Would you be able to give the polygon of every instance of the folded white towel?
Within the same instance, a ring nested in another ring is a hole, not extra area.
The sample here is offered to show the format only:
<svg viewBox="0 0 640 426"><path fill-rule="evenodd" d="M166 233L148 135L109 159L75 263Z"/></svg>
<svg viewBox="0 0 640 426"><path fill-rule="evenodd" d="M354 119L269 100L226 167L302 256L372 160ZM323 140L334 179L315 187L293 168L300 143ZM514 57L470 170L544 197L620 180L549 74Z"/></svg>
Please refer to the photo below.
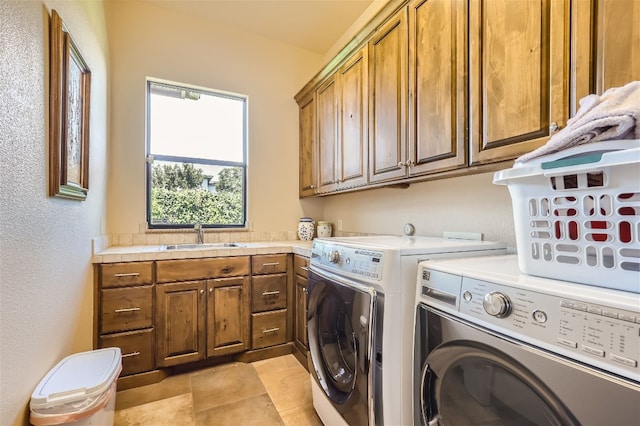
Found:
<svg viewBox="0 0 640 426"><path fill-rule="evenodd" d="M640 81L635 81L621 87L610 88L600 96L593 94L586 96L579 101L580 107L575 116L567 121L567 126L552 136L545 145L516 159L514 166L518 166L534 158L582 144L615 139L640 139Z"/></svg>

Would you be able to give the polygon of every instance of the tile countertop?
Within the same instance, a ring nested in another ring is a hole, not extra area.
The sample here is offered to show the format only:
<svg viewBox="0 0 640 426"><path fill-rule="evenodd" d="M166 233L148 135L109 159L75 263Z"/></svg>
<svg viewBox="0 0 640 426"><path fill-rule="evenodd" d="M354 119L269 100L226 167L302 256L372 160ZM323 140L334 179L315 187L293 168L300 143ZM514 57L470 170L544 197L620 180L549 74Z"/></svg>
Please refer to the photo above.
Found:
<svg viewBox="0 0 640 426"><path fill-rule="evenodd" d="M213 257L240 256L264 254L292 253L310 257L311 253L312 241L293 241L240 242L238 247L208 247L188 249L167 250L165 245L114 246L109 247L93 255L91 263L109 263L177 259L183 259Z"/></svg>

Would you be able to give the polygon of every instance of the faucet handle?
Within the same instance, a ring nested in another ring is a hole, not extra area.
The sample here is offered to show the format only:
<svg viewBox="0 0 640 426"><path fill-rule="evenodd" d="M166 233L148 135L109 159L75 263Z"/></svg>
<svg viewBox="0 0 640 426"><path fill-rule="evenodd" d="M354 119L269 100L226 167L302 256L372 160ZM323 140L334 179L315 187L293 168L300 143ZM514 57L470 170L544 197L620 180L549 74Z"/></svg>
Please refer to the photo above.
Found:
<svg viewBox="0 0 640 426"><path fill-rule="evenodd" d="M202 225L199 223L195 223L194 226L194 230L198 231L202 229Z"/></svg>

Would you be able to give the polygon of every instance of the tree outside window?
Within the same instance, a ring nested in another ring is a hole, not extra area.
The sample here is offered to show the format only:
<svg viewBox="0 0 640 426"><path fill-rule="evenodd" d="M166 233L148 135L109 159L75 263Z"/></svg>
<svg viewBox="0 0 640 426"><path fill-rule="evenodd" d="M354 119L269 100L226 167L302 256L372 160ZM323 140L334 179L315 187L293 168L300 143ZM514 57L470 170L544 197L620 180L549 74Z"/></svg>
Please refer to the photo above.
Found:
<svg viewBox="0 0 640 426"><path fill-rule="evenodd" d="M150 228L169 228L192 227L196 222L206 227L240 227L246 224L246 97L154 81L148 81L147 168L147 220Z"/></svg>

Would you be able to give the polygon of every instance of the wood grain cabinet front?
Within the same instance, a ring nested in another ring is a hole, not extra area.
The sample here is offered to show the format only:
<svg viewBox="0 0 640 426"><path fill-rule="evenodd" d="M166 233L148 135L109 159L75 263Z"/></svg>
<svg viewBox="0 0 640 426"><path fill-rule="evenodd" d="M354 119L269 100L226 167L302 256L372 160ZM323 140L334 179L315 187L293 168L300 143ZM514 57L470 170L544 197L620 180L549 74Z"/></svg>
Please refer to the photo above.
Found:
<svg viewBox="0 0 640 426"><path fill-rule="evenodd" d="M120 347L122 354L122 371L121 375L125 376L153 370L155 368L154 339L154 330L150 328L146 329L130 331L100 336L99 341L100 348L111 347Z"/></svg>
<svg viewBox="0 0 640 426"><path fill-rule="evenodd" d="M152 327L153 325L153 306L152 302L153 290L153 286L105 289L101 291L102 308L101 313L101 333L107 333Z"/></svg>
<svg viewBox="0 0 640 426"><path fill-rule="evenodd" d="M285 343L287 342L286 332L287 312L286 308L281 310L252 314L252 349L258 349Z"/></svg>
<svg viewBox="0 0 640 426"><path fill-rule="evenodd" d="M251 298L250 304L251 308L251 349L255 350L271 346L283 344L291 340L291 326L293 309L288 305L292 299L292 292L291 277L293 269L290 265L292 257L288 254L275 254L273 255L257 255L252 257Z"/></svg>
<svg viewBox="0 0 640 426"><path fill-rule="evenodd" d="M308 348L307 319L307 287L309 264L309 258L295 254L294 260L295 280L295 298L294 333L294 343L304 356Z"/></svg>
<svg viewBox="0 0 640 426"><path fill-rule="evenodd" d="M123 369L121 377L150 372L156 368L155 359L154 283L153 262L132 262L122 263L101 264L96 266L97 295L96 300L96 343L97 348L116 347L121 348Z"/></svg>
<svg viewBox="0 0 640 426"><path fill-rule="evenodd" d="M157 261L157 278L159 282L156 287L158 337L157 342L157 358L159 366L167 367L205 359L209 357L232 354L244 351L249 348L249 285L250 257L246 256L213 258ZM201 278L193 281L180 281L192 277Z"/></svg>

